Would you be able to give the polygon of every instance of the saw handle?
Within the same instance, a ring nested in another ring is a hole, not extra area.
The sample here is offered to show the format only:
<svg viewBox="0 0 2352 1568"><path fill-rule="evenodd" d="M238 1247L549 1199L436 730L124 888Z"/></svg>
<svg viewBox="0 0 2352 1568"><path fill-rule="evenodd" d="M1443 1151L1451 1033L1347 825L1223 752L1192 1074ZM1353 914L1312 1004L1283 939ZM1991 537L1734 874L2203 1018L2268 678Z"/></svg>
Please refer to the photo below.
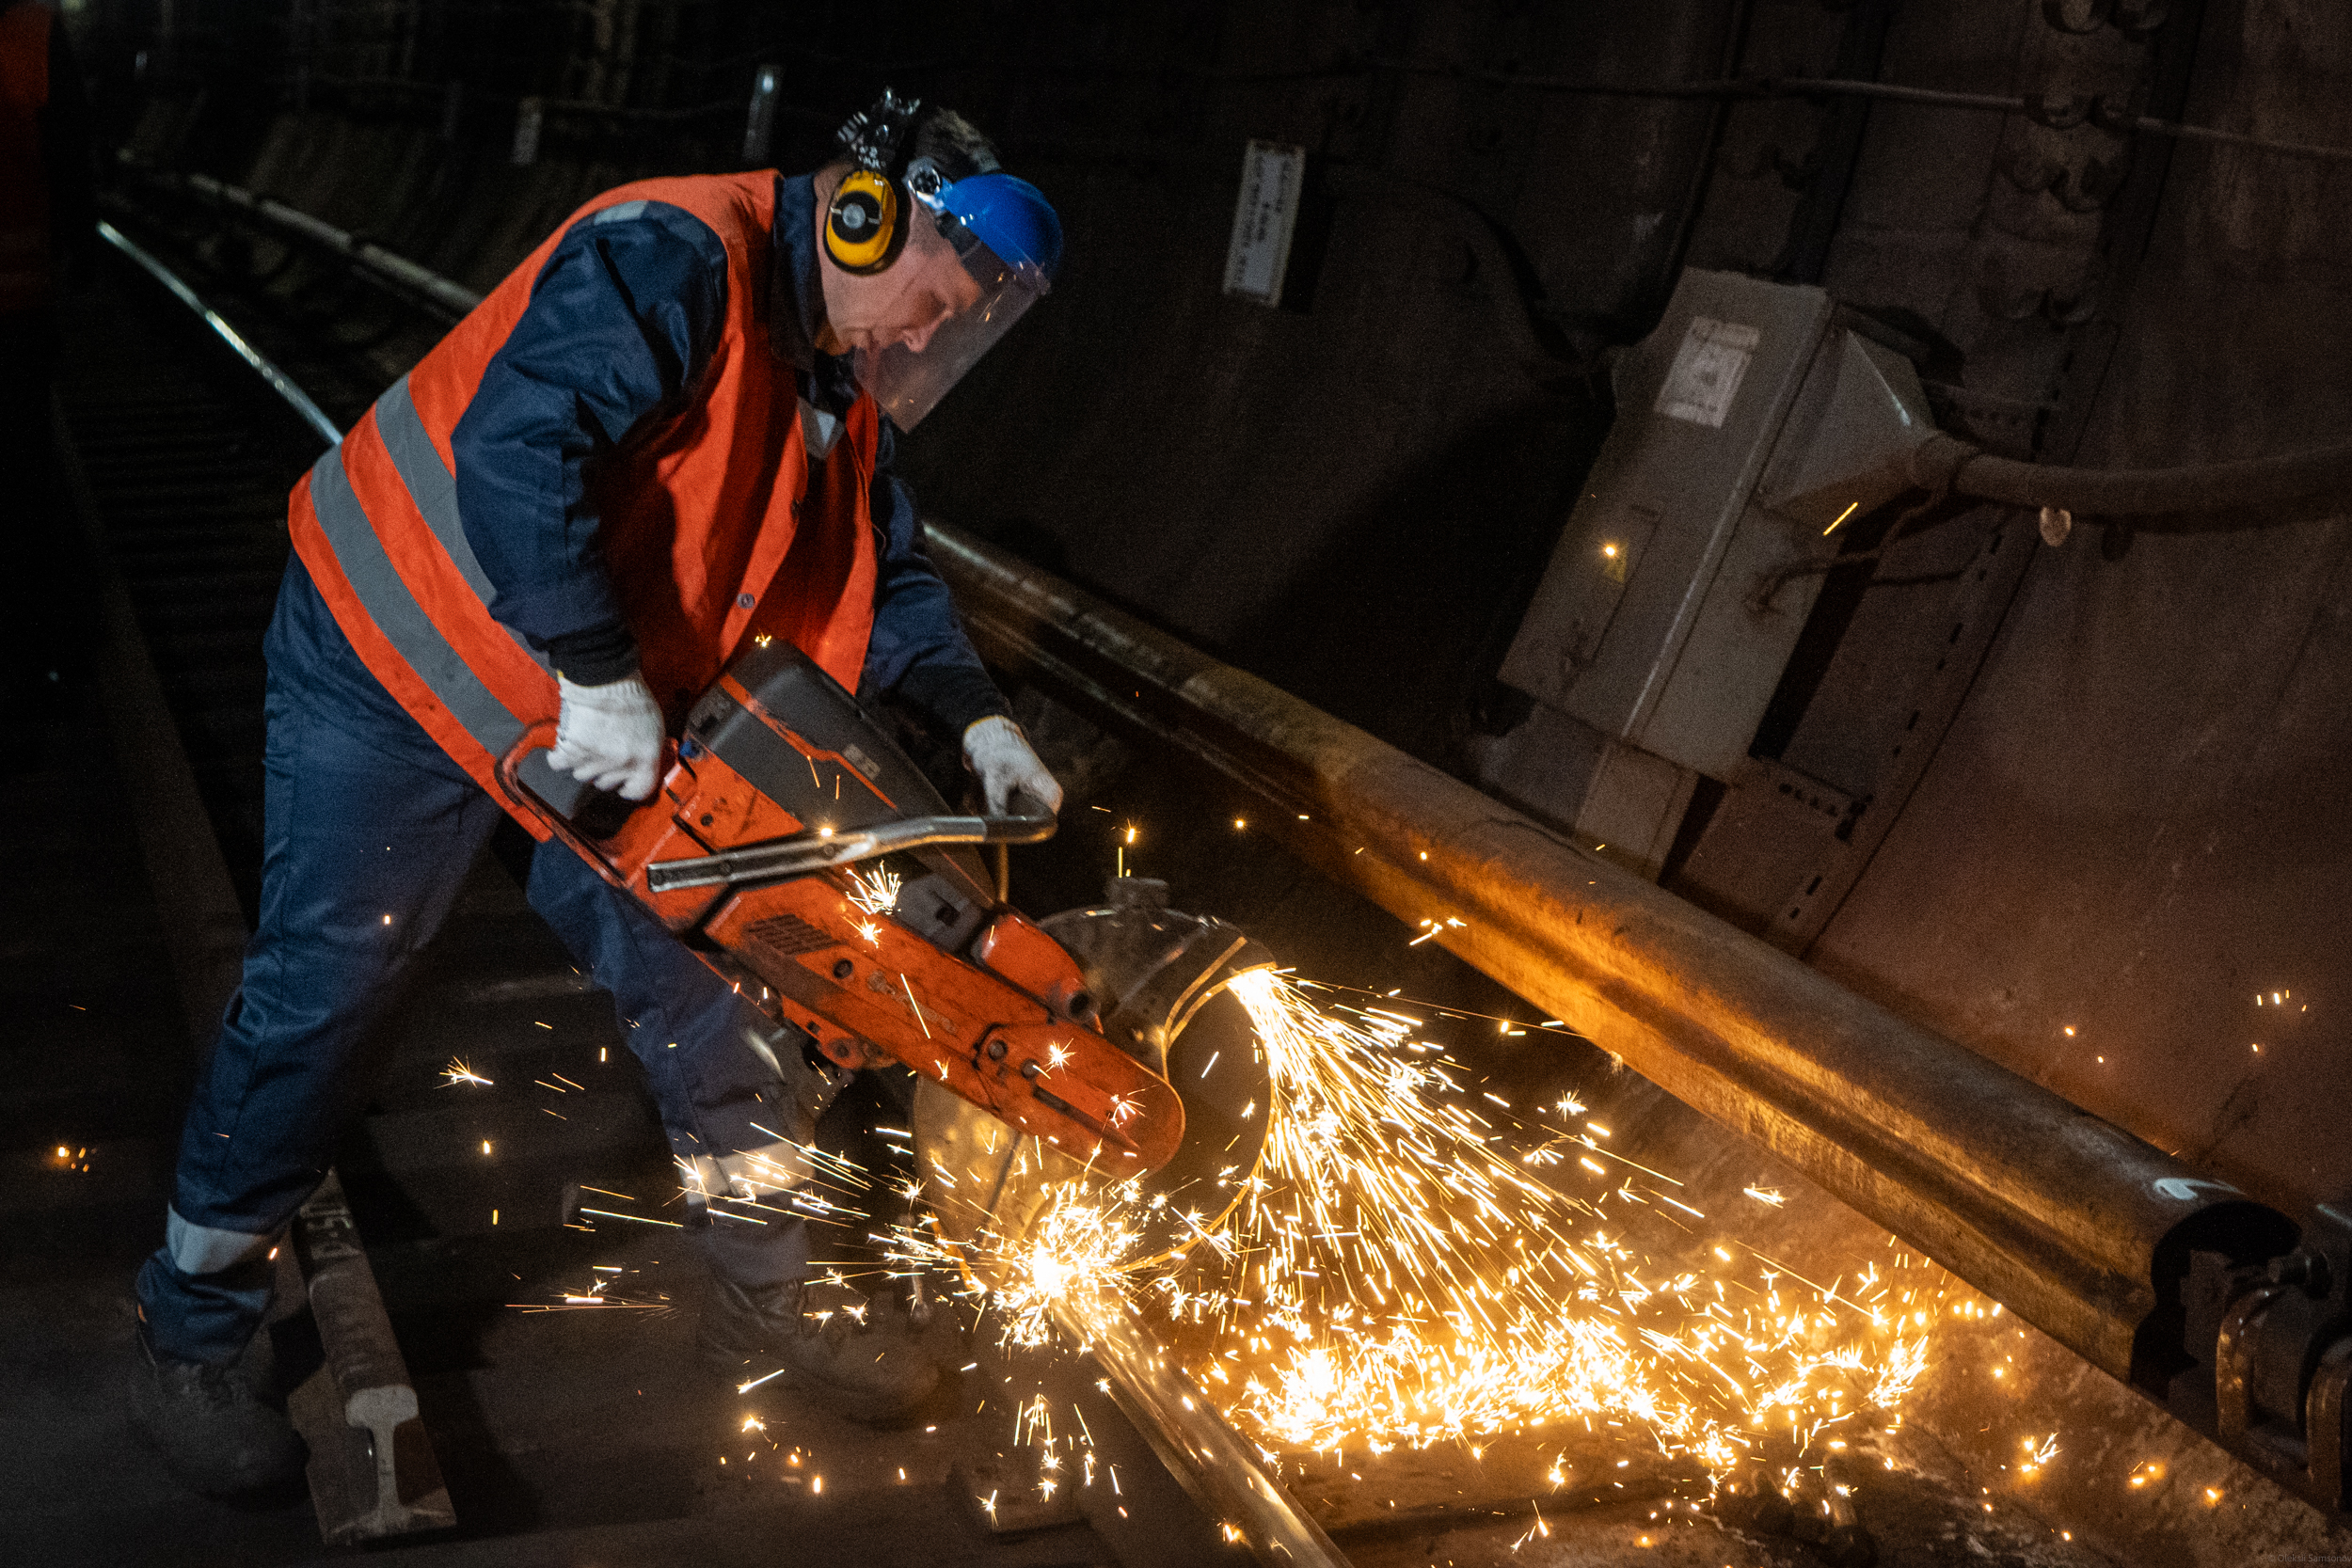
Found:
<svg viewBox="0 0 2352 1568"><path fill-rule="evenodd" d="M652 863L645 867L645 886L656 894L708 886L754 885L800 877L891 853L941 845L997 845L1036 843L1053 835L1058 822L1053 814L1041 810L1031 814L995 817L967 816L904 817L834 833L823 830L734 847L718 853Z"/></svg>
<svg viewBox="0 0 2352 1568"><path fill-rule="evenodd" d="M1010 869L1009 846L1014 843L1033 843L1050 835L1058 827L1056 813L1030 791L1015 786L1009 802L1015 814L1000 818L983 818L993 828L1003 826L1007 831L985 840L993 849L992 862L996 904L1000 908L1010 907ZM1045 824L1041 832L1035 831L1040 822ZM1020 836L1016 836L1013 825L1017 825Z"/></svg>
<svg viewBox="0 0 2352 1568"><path fill-rule="evenodd" d="M612 886L628 892L628 879L571 821L533 790L520 776L520 768L532 752L553 749L559 726L555 719L543 719L527 725L521 736L498 762L496 771L502 789L515 808L541 823L552 836L572 849ZM675 756L675 745L665 739L663 761L656 776L665 779ZM630 813L657 803L662 794L659 783L655 795L644 802L628 803Z"/></svg>
<svg viewBox="0 0 2352 1568"><path fill-rule="evenodd" d="M980 816L987 833L983 842L994 845L1033 844L1051 837L1057 828L1057 815L1041 800L1025 789L1014 787L1009 804L1012 809L1004 816Z"/></svg>

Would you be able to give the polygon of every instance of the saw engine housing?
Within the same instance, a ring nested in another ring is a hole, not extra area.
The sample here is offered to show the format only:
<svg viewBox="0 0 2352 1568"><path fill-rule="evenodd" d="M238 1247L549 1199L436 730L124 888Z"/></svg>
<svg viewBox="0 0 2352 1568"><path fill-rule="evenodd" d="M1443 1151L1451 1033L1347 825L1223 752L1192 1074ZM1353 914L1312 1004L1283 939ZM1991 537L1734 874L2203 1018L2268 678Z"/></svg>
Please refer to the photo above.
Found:
<svg viewBox="0 0 2352 1568"><path fill-rule="evenodd" d="M1005 904L974 845L1033 842L1054 832L1050 812L995 818L953 815L928 779L842 687L788 643L748 651L692 705L655 798L605 831L539 753L554 742L553 723L535 724L500 766L507 794L614 885L643 901L717 973L772 1017L806 1031L832 1061L852 1069L892 1060L1063 1155L1118 1180L1165 1166L1183 1143L1184 1106L1162 1072L1104 1037L1081 965L1049 933Z"/></svg>

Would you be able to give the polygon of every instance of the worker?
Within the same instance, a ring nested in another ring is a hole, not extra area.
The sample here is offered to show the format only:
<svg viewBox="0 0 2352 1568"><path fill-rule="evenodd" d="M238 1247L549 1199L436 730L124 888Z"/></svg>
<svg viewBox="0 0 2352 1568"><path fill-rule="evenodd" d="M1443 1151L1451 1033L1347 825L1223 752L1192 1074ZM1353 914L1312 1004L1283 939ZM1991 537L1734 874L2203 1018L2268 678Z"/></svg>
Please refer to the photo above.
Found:
<svg viewBox="0 0 2352 1568"><path fill-rule="evenodd" d="M368 1083L367 1032L441 920L504 806L493 768L532 722L555 718L554 775L644 801L686 708L754 639L786 638L861 698L890 697L953 736L992 814L1020 789L1058 810L1061 790L1012 722L923 552L914 501L890 471L894 445L1049 284L1061 256L1059 221L1037 189L1003 171L989 141L954 113L891 95L842 129L841 157L811 176L755 173L648 180L603 193L576 213L386 394L291 494L293 551L269 634L263 886L258 926L186 1118L162 1245L141 1269L134 1418L186 1482L215 1495L269 1488L297 1464L298 1439L235 1369L267 1306L271 1251L320 1180ZM855 1418L902 1419L940 1375L899 1313L831 1298L811 1279L804 1221L780 1221L837 1079L797 1030L779 1027L722 983L650 913L556 841L542 841L530 861L525 895L620 1011L688 1189L712 1204L762 1200L761 1222L703 1230L712 1284L697 1329L702 1359L739 1379L776 1370Z"/></svg>
<svg viewBox="0 0 2352 1568"><path fill-rule="evenodd" d="M62 277L87 262L95 233L87 105L64 28L48 7L30 0L0 0L0 537L8 554L8 588L0 595L0 703L11 708L54 698L77 657L85 609L58 587L85 577L65 552L72 531L60 525L52 441L51 389L56 360L56 294Z"/></svg>

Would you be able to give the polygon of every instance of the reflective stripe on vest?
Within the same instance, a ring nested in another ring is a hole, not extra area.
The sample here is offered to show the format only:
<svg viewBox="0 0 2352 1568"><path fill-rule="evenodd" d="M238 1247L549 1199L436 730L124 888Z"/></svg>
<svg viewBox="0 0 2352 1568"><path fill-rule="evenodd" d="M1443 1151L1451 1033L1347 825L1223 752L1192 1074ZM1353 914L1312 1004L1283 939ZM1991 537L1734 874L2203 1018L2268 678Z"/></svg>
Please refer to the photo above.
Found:
<svg viewBox="0 0 2352 1568"><path fill-rule="evenodd" d="M491 692L427 615L391 561L344 473L341 449L330 450L310 471L310 504L337 563L377 629L437 699L492 758L502 756L520 739L527 725Z"/></svg>
<svg viewBox="0 0 2352 1568"><path fill-rule="evenodd" d="M644 673L674 721L747 640L784 636L846 685L855 687L870 634L877 564L868 504L880 419L868 397L850 407L814 475L790 370L773 356L765 327L774 174L764 173L643 182L597 197L554 232L372 408L290 497L289 525L295 547L363 662L443 749L503 802L495 767L532 722L555 718L558 693L549 662L489 611L497 593L468 540L457 498L455 433L492 362L525 312L546 260L572 226L662 199L707 224L728 250L728 293L717 344L689 408L641 429L603 460L591 499L601 514L603 561L639 645ZM514 813L536 835L546 831L529 813Z"/></svg>
<svg viewBox="0 0 2352 1568"><path fill-rule="evenodd" d="M438 454L415 408L405 373L379 400L373 410L379 436L405 490L468 586L487 605L496 593L465 534L457 501L454 476ZM552 674L552 664L509 626L507 632L516 647Z"/></svg>

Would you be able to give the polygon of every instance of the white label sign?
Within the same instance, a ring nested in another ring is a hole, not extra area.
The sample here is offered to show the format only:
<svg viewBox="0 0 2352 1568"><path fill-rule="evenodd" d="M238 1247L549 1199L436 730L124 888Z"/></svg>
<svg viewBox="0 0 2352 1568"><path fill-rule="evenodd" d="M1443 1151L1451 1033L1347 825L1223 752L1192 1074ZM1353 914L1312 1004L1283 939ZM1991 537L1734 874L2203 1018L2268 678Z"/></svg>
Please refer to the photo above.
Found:
<svg viewBox="0 0 2352 1568"><path fill-rule="evenodd" d="M1251 140L1247 147L1225 272L1224 290L1271 307L1279 302L1298 211L1306 157L1303 148Z"/></svg>
<svg viewBox="0 0 2352 1568"><path fill-rule="evenodd" d="M1761 336L1755 326L1695 316L1690 325L1654 406L1660 414L1713 428L1723 427Z"/></svg>

